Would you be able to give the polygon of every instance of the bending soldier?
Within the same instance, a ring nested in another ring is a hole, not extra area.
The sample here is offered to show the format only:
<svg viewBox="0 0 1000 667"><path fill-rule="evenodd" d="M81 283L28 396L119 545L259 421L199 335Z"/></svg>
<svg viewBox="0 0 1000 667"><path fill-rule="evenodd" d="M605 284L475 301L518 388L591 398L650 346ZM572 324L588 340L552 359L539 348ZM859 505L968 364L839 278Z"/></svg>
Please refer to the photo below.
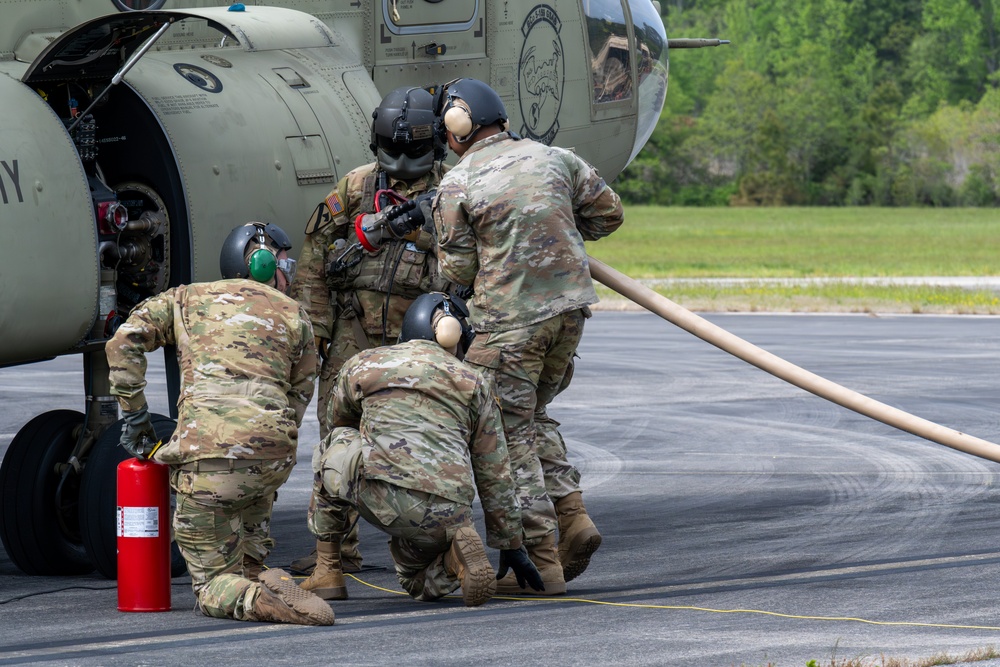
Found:
<svg viewBox="0 0 1000 667"><path fill-rule="evenodd" d="M391 536L390 550L401 586L416 600L436 600L461 586L464 604L475 607L489 600L496 588L496 578L472 519L472 503L477 490L484 510L488 545L501 549L500 572L512 568L517 579L542 590L540 578L522 546L520 513L492 382L479 371L456 358L473 337L464 322L467 312L461 300L439 292L419 296L406 313L399 344L364 351L351 358L340 371L330 409L332 429L320 460L314 463L314 493L330 511L316 516L330 523L317 528L338 538L349 529L348 509L354 506L367 521Z"/></svg>
<svg viewBox="0 0 1000 667"><path fill-rule="evenodd" d="M121 444L132 454L146 459L153 451L155 439L144 394L146 354L164 345L176 345L181 375L178 426L170 440L154 452L153 460L170 466L170 483L177 495L173 526L175 540L187 563L199 611L212 617L331 626L335 617L327 602L301 589L280 569L259 573L271 545L267 530L276 491L287 479L296 460L297 430L313 393L317 359L312 330L303 308L286 294L296 263L286 256L291 245L286 234L275 225L254 222L234 229L224 242L220 263L223 280L172 288L139 304L106 346L112 389L125 413Z"/></svg>
<svg viewBox="0 0 1000 667"><path fill-rule="evenodd" d="M308 309L322 360L317 399L321 438L328 434L327 407L335 379L344 362L359 351L395 342L405 310L419 294L447 287L438 274L431 223L411 236L416 240L392 239L372 252L359 242L355 225L358 215L374 213L434 189L447 169L442 163L447 149L434 133L435 116L432 96L424 89L403 87L388 93L373 114L371 149L377 161L349 172L315 211L306 228L306 238L300 258L299 274L292 286L292 295ZM319 565L303 585L326 599L346 598L346 588L334 594L324 573L331 568L359 572L362 561L355 528L342 546L342 564L330 561L329 535L317 533L316 557ZM313 566L310 556L293 562L293 568L308 574ZM316 511L323 510L310 506L310 525Z"/></svg>
<svg viewBox="0 0 1000 667"><path fill-rule="evenodd" d="M566 447L554 420L548 417L546 407L567 383L590 304L598 301L589 272L584 242L608 235L624 222L620 200L592 166L569 151L528 140L506 131L507 115L499 95L485 83L474 79L461 79L445 86L442 130L460 162L443 178L432 207L439 246L440 272L453 282L475 288L470 320L478 334L465 359L496 376L507 441L521 500L526 546L545 583L547 594L565 592L565 582L582 574L602 537L587 514L582 501L579 471L567 461ZM513 577L500 582L498 593L521 593ZM558 524L558 549L554 538Z"/></svg>

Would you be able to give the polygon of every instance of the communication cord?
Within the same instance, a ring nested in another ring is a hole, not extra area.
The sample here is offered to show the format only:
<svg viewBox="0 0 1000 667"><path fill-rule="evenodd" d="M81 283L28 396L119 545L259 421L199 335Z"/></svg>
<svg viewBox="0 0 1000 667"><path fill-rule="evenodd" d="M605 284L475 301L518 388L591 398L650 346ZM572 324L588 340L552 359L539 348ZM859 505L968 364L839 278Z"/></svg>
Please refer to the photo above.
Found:
<svg viewBox="0 0 1000 667"><path fill-rule="evenodd" d="M793 614L757 609L720 609L687 605L671 605L611 602L582 598L534 596L492 596L496 600L550 603L572 603L624 608L690 611L718 614L754 614L786 619L834 622L847 622L886 627L908 627L965 630L975 630L1000 631L1000 626L973 625L902 621L883 621L847 616L824 616ZM114 590L116 585L102 587L90 586L72 586L26 594L0 600L1 605L37 596L51 594L71 590ZM369 588L394 595L409 596L406 592L387 588L368 582L350 573L345 573L346 576ZM189 586L189 582L174 582L173 585ZM457 598L461 596L448 595L447 598Z"/></svg>
<svg viewBox="0 0 1000 667"><path fill-rule="evenodd" d="M1000 631L1000 626L988 626L899 621L880 621L848 616L821 616L789 614L764 610L750 609L718 609L686 605L669 605L609 602L583 598L532 596L515 597L511 596L492 596L494 600L558 603L575 603L627 608L692 611L720 614L755 614L787 619L835 622L850 622L881 626L897 626L948 629ZM367 587L396 595L409 595L405 592L385 588L365 581L352 574L344 575ZM448 595L448 599L460 596Z"/></svg>

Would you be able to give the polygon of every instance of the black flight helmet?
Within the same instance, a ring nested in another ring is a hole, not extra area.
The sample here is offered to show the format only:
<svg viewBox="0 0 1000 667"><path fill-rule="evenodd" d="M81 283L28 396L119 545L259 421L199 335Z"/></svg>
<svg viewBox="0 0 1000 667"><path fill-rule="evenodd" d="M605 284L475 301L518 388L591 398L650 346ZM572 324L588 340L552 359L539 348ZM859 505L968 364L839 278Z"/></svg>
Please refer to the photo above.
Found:
<svg viewBox="0 0 1000 667"><path fill-rule="evenodd" d="M293 280L295 272L295 260L287 258L278 259L277 255L283 250L288 251L292 246L289 238L285 232L275 224L259 222L250 222L233 229L224 241L220 255L220 270L223 278L243 278L269 284L279 268L284 273L289 283Z"/></svg>
<svg viewBox="0 0 1000 667"><path fill-rule="evenodd" d="M442 123L455 137L461 144L471 140L480 128L495 125L507 130L508 118L505 107L498 93L487 84L479 80L470 78L462 78L444 85L444 105L442 111Z"/></svg>
<svg viewBox="0 0 1000 667"><path fill-rule="evenodd" d="M469 311L464 301L457 296L439 292L421 294L408 308L403 319L399 339L400 343L418 339L434 341L446 348L458 344L459 356L464 356L476 335L468 323ZM461 329L453 329L455 323L448 320L456 321ZM437 311L442 311L440 316Z"/></svg>
<svg viewBox="0 0 1000 667"><path fill-rule="evenodd" d="M400 87L387 94L373 114L370 148L375 155L381 168L393 177L405 180L413 180L429 172L435 160L442 160L446 155L446 145L437 139L434 130L437 118L435 113L433 97L427 90L417 87Z"/></svg>

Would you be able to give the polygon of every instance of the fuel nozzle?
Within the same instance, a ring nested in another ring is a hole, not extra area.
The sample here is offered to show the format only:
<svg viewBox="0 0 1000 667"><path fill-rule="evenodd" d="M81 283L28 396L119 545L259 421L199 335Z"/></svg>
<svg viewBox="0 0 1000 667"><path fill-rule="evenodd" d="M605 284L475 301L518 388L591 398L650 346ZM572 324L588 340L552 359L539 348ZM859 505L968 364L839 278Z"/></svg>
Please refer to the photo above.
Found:
<svg viewBox="0 0 1000 667"><path fill-rule="evenodd" d="M375 252L388 241L404 239L415 242L419 236L419 230L425 224L435 192L432 191L375 213L358 215L355 221L355 231L361 245L369 252Z"/></svg>

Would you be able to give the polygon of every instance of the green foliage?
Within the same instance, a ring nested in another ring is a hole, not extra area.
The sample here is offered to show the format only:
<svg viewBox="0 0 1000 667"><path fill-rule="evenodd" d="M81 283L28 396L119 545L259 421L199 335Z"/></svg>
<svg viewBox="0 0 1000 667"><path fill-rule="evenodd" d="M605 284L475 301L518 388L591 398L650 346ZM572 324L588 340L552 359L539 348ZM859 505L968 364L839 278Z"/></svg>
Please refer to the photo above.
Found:
<svg viewBox="0 0 1000 667"><path fill-rule="evenodd" d="M674 0L661 2L668 36L716 36L732 40L732 45L713 49L671 51L670 90L659 124L646 147L615 184L627 202L676 205L993 206L1000 200L1000 0L710 0Z"/></svg>

